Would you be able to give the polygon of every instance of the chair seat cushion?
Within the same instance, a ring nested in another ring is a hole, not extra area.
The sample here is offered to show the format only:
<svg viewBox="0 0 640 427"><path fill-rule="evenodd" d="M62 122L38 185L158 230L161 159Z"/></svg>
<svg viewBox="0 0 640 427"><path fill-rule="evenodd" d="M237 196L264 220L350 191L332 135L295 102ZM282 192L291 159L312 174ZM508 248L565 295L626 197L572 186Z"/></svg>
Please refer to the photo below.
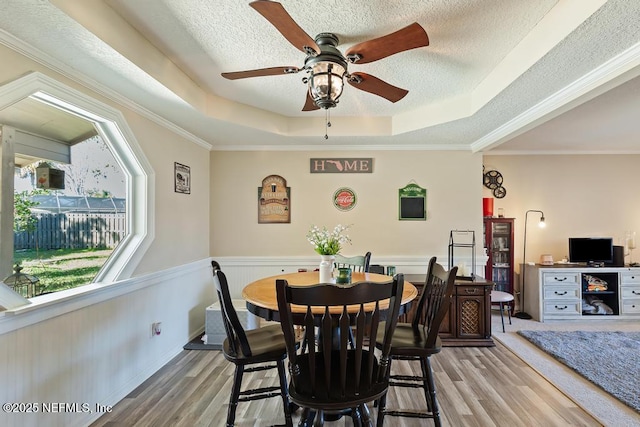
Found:
<svg viewBox="0 0 640 427"><path fill-rule="evenodd" d="M300 406L330 410L335 410L351 408L363 403L376 399L384 393L387 388L386 381L376 382L372 380L367 372L368 367L366 362L361 368L359 385L356 380L356 368L354 363L353 350L349 350L347 359L346 380L344 391L340 383L339 354L334 351L332 358L330 385L325 379L324 356L320 353L316 353L315 368L315 391L312 387L310 365L308 354L302 354L297 360L297 367L292 367L292 371L299 367L299 378L304 378L304 381L297 381L293 377L289 389L291 399ZM377 358L373 357L373 378L375 381L379 366ZM369 354L368 350L363 353Z"/></svg>
<svg viewBox="0 0 640 427"><path fill-rule="evenodd" d="M273 359L275 355L282 354L284 356L286 349L284 338L280 325L276 324L263 327L256 329L245 331L252 354L250 358L252 363L256 362L263 359ZM233 354L230 349L228 339L224 339L223 350L226 358L237 362L248 356L239 354ZM239 343L236 344L237 348L240 349Z"/></svg>
<svg viewBox="0 0 640 427"><path fill-rule="evenodd" d="M440 338L438 337L434 345L430 347L427 346L427 341L425 331L422 327L418 327L415 331L411 324L405 323L398 323L394 332L391 342L391 350L390 354L393 356L426 356L440 352L442 345ZM382 322L378 330L376 341L378 345L383 342L384 334L384 328Z"/></svg>

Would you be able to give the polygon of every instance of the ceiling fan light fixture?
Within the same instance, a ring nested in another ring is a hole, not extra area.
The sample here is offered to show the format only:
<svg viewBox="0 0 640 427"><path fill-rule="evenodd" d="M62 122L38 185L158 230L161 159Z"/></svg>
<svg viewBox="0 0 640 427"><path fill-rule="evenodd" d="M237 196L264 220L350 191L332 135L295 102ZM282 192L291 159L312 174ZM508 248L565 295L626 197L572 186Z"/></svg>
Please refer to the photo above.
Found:
<svg viewBox="0 0 640 427"><path fill-rule="evenodd" d="M326 109L335 107L343 91L344 86L344 82L343 78L346 73L346 68L339 64L332 62L322 61L314 64L310 71L310 76L308 80L310 95L318 107Z"/></svg>
<svg viewBox="0 0 640 427"><path fill-rule="evenodd" d="M307 80L309 93L310 97L318 108L328 109L336 106L344 88L344 78L347 74L347 69L348 63L342 54L336 47L339 42L338 38L335 34L329 33L321 33L316 36L315 41L320 49L320 54L313 56L307 56L304 68L309 71L309 76Z"/></svg>
<svg viewBox="0 0 640 427"><path fill-rule="evenodd" d="M330 126L328 109L336 106L344 88L345 77L350 85L358 89L381 97L391 102L397 102L408 94L407 90L394 86L374 76L361 72L350 74L348 70L348 64L371 63L401 52L429 45L429 38L423 27L416 22L392 33L353 45L346 52L346 56L338 49L339 39L335 33L320 33L313 39L300 27L279 2L271 0L256 0L248 4L270 22L293 46L306 54L303 68L293 66L279 67L272 67L243 71L222 73L222 77L232 80L263 76L270 76L295 73L303 71L309 75L301 80L307 87L305 101L302 111L312 111L322 108L327 114L327 126Z"/></svg>

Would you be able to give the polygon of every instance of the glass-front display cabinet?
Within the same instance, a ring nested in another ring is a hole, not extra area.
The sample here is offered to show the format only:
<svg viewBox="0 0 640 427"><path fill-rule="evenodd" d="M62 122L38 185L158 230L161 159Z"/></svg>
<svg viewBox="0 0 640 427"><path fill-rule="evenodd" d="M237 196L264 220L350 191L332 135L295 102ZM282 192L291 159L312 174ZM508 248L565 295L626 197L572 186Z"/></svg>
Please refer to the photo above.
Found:
<svg viewBox="0 0 640 427"><path fill-rule="evenodd" d="M514 255L513 251L514 241L514 218L502 218L484 217L484 245L488 258L485 270L485 278L495 283L495 290L507 292L513 295L514 291Z"/></svg>

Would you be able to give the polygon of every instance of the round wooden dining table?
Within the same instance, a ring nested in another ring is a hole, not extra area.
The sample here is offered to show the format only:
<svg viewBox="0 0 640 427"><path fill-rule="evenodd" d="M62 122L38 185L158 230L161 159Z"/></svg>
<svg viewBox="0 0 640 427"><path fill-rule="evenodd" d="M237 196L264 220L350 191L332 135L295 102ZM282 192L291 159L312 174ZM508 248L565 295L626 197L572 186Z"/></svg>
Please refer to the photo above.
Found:
<svg viewBox="0 0 640 427"><path fill-rule="evenodd" d="M242 297L246 300L247 308L250 312L260 317L269 321L279 321L278 307L276 291L276 279L286 279L288 284L297 286L314 285L319 283L319 271L307 272L286 273L268 277L253 282L246 285L242 292ZM365 281L376 282L388 282L393 280L391 276L380 274L372 273L352 272L352 283ZM404 281L404 287L401 302L401 314L407 311L407 305L416 298L418 294L417 288L409 282ZM296 307L292 305L292 312L296 313ZM300 307L300 314L304 314L304 308ZM320 314L324 308L318 307ZM354 305L354 311L357 311L358 307Z"/></svg>

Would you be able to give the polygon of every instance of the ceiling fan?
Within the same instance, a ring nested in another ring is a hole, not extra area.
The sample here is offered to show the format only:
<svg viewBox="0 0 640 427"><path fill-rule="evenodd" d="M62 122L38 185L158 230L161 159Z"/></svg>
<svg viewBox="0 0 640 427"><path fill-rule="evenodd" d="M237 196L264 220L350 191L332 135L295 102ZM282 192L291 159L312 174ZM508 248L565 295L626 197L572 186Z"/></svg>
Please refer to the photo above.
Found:
<svg viewBox="0 0 640 427"><path fill-rule="evenodd" d="M371 75L360 72L348 73L348 64L361 64L373 62L404 51L429 45L429 40L425 30L416 22L396 32L357 44L348 49L344 56L336 47L339 43L338 37L331 33L320 33L313 39L297 24L280 3L268 0L257 0L249 4L272 24L292 45L306 54L304 65L300 68L293 66L283 66L235 72L222 73L223 77L232 80L255 77L297 73L301 71L307 72L309 76L302 79L303 83L308 84L307 97L302 111L310 111L322 108L327 109L335 107L342 93L345 79L352 87L377 95L395 103L404 97L408 92Z"/></svg>

